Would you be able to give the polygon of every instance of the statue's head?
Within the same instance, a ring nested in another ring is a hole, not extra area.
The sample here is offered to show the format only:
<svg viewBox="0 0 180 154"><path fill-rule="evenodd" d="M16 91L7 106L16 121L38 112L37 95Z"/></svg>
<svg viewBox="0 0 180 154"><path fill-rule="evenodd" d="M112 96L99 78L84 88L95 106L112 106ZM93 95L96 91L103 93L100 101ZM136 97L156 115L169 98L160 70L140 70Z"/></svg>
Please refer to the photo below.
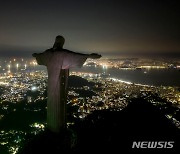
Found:
<svg viewBox="0 0 180 154"><path fill-rule="evenodd" d="M59 36L56 36L55 42L53 46L54 51L55 50L58 50L63 49L63 46L65 42L65 40L63 36L57 35Z"/></svg>

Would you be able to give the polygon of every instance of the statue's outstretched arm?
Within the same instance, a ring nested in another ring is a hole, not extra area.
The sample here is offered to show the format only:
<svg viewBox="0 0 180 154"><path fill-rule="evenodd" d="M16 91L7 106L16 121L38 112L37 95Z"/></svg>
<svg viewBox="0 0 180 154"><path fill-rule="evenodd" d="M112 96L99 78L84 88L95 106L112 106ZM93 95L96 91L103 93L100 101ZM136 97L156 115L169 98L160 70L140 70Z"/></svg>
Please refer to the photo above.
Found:
<svg viewBox="0 0 180 154"><path fill-rule="evenodd" d="M84 56L88 58L94 59L98 59L102 57L100 54L93 53L89 54L85 54L71 51L70 50L62 49L65 51L71 53L80 55ZM38 57L36 56L43 54L41 53L33 53L32 56L34 57ZM48 49L47 51L49 51Z"/></svg>
<svg viewBox="0 0 180 154"><path fill-rule="evenodd" d="M93 53L88 55L90 56L87 58L98 59L102 57L100 54L99 54Z"/></svg>
<svg viewBox="0 0 180 154"><path fill-rule="evenodd" d="M77 52L72 51L65 49L63 49L64 51L75 54L81 55L87 57L87 58L98 59L102 57L100 54L93 53L89 54L85 54Z"/></svg>

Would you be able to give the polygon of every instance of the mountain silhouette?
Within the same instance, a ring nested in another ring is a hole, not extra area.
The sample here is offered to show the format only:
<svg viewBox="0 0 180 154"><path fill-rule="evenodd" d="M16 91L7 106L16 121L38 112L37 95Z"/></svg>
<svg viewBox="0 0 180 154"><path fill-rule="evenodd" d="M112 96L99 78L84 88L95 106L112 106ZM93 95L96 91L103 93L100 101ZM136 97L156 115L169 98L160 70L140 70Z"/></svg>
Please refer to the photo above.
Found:
<svg viewBox="0 0 180 154"><path fill-rule="evenodd" d="M46 131L36 137L27 144L23 150L24 153L34 153L39 152L43 153L48 151L52 153L94 153L99 152L103 153L108 152L108 153L135 152L175 152L179 151L179 146L178 148L180 133L179 129L175 127L170 120L168 120L158 107L153 105L142 98L137 99L132 99L129 103L127 107L121 111L115 111L107 110L95 111L84 119L75 121L74 125L68 128L64 133L57 135ZM132 149L132 141L175 141L174 148L170 149Z"/></svg>

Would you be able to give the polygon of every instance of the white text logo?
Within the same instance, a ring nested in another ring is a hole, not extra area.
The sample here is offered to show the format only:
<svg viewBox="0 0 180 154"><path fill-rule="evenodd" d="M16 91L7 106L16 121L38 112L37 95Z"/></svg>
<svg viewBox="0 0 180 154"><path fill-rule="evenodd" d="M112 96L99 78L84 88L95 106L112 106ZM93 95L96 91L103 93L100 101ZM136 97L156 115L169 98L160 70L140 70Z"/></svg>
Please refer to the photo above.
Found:
<svg viewBox="0 0 180 154"><path fill-rule="evenodd" d="M141 141L135 142L137 141L133 141L132 148L173 148L174 141Z"/></svg>

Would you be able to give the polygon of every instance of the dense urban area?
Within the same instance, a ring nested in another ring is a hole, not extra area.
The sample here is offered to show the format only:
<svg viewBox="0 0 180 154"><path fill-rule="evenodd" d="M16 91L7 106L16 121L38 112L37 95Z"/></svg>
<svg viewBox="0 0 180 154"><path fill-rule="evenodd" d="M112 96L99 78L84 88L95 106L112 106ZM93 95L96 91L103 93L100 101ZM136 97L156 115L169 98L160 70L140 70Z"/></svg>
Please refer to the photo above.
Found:
<svg viewBox="0 0 180 154"><path fill-rule="evenodd" d="M15 154L21 149L27 139L32 137L45 130L46 126L46 116L47 84L47 80L48 76L44 66L43 68L37 65L36 61L29 59L13 58L15 59L10 59L0 60L0 153L7 152ZM71 70L69 80L69 85L67 105L68 107L68 121L67 125L69 126L74 124L74 119L83 119L94 111L107 109L120 111L127 107L129 101L133 98L142 97L152 104L161 108L166 111L167 107L173 108L173 112L168 112L164 114L176 127L180 128L180 122L176 115L179 111L180 107L180 86L159 86L147 85L129 82L116 78L111 77L111 75L105 73L96 73L72 71ZM117 69L126 69L143 70L145 73L147 69L176 69L178 72L180 68L180 61L170 60L162 60L130 58L126 58L122 59L109 59L91 60L86 62L84 67L99 67L107 69L113 68Z"/></svg>

